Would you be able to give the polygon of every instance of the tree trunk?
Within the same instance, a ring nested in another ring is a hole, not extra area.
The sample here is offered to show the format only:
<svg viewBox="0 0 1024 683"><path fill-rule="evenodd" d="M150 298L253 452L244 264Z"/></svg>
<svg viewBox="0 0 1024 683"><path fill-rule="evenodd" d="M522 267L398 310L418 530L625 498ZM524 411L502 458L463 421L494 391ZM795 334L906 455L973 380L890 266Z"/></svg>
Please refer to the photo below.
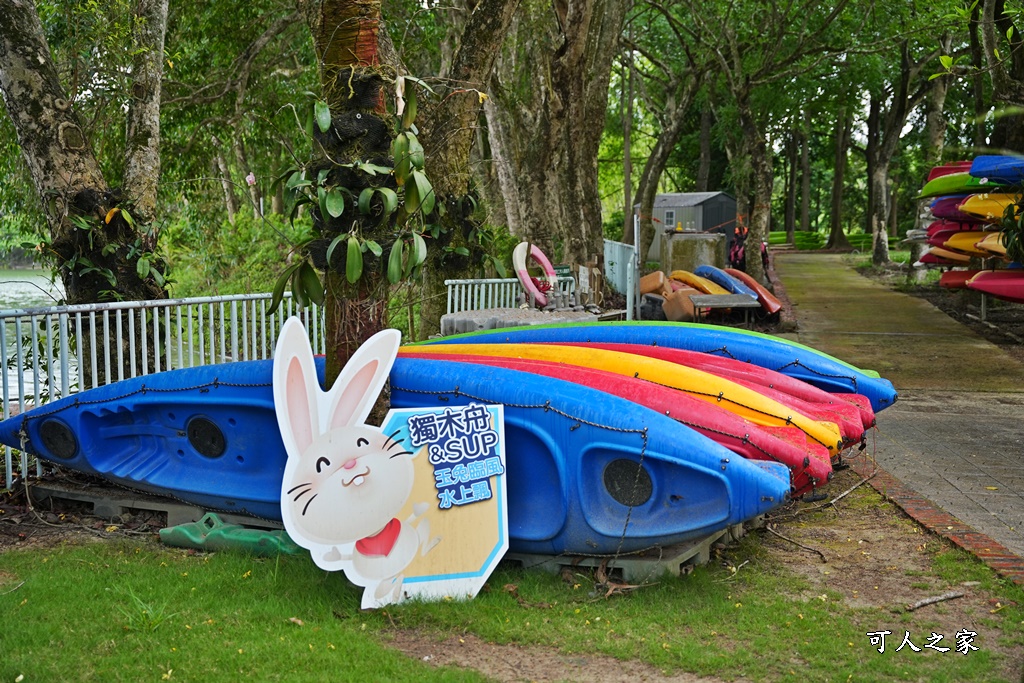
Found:
<svg viewBox="0 0 1024 683"><path fill-rule="evenodd" d="M710 105L705 103L701 110L699 141L699 158L695 192L707 192L709 188L712 149L711 142L713 115Z"/></svg>
<svg viewBox="0 0 1024 683"><path fill-rule="evenodd" d="M934 80L926 104L925 122L927 146L925 150L925 157L926 165L931 166L939 164L942 159L947 122L944 113L945 102L950 84L950 77L942 76ZM952 38L949 34L942 37L942 49L944 54L950 54Z"/></svg>
<svg viewBox="0 0 1024 683"><path fill-rule="evenodd" d="M979 34L979 25L981 10L981 3L975 3L973 8L968 26L972 69L971 82L971 88L973 97L975 121L974 126L973 146L977 149L982 149L987 145L986 118L989 107L985 97L984 56Z"/></svg>
<svg viewBox="0 0 1024 683"><path fill-rule="evenodd" d="M882 265L889 262L888 234L886 228L888 213L889 185L888 163L878 163L869 178L872 196L874 197L873 209L869 216L873 247L872 254L872 264L877 265Z"/></svg>
<svg viewBox="0 0 1024 683"><path fill-rule="evenodd" d="M634 232L631 150L631 142L633 107L633 80L634 72L631 51L626 58L623 69L623 174L624 181L623 192L624 201L623 207L623 244L635 244L636 237Z"/></svg>
<svg viewBox="0 0 1024 683"><path fill-rule="evenodd" d="M662 174L669 159L686 125L685 114L692 104L701 83L701 78L693 74L688 78L684 76L676 80L671 87L679 89L678 94L672 93L668 99L661 117L661 130L643 168L636 192L640 205L640 237L639 246L643 249L649 249L655 235L655 227L653 223L653 207ZM646 253L642 253L641 260L646 260Z"/></svg>
<svg viewBox="0 0 1024 683"><path fill-rule="evenodd" d="M125 195L132 198L135 217L146 224L152 224L156 216L157 187L160 176L160 121L161 89L164 55L164 38L167 22L168 0L146 0L137 5L136 21L135 52L132 66L131 105L127 113L126 162L124 185ZM155 247L156 234L154 230L150 240L150 248Z"/></svg>
<svg viewBox="0 0 1024 683"><path fill-rule="evenodd" d="M482 112L482 103L489 99L485 90L501 45L499 37L505 35L519 4L519 0L483 0L476 5L464 26L458 48L452 58L449 81L454 86L440 93L441 104L430 109L423 123L421 137L437 201L445 206L444 214L435 218L443 229L437 241L428 240L428 260L423 269L423 281L418 337L425 338L440 331L440 320L447 306L445 279L465 279L477 276L482 269L488 245L480 241L481 221L476 208L478 195L473 188L474 173L471 167L471 154Z"/></svg>
<svg viewBox="0 0 1024 683"><path fill-rule="evenodd" d="M239 206L237 196L234 191L234 184L232 180L229 166L220 149L221 145L221 141L216 136L212 136L211 142L217 149L214 155L214 162L218 176L219 176L224 196L225 208L227 213L229 224L234 225Z"/></svg>
<svg viewBox="0 0 1024 683"><path fill-rule="evenodd" d="M314 132L324 156L314 164L315 170L327 169L326 182L348 188L356 197L368 185L367 176L347 169L343 164L366 160L391 164L390 145L394 135L394 124L384 105L384 73L395 67L383 63L382 34L386 35L381 15L380 0L371 0L357 3L350 0L301 0L300 5L313 38L322 96L330 108L331 125L326 133ZM353 284L346 279L344 262L325 264L325 336L327 385L331 387L347 360L364 341L384 327L389 288L384 267L378 262L364 265L362 277ZM329 241L357 226L362 238L375 240L388 250L394 240L387 225L381 226L361 215L349 201L340 217L323 216L318 205L311 208L314 226L323 241Z"/></svg>
<svg viewBox="0 0 1024 683"><path fill-rule="evenodd" d="M851 246L843 231L842 224L842 209L844 186L844 180L850 136L852 131L852 118L847 112L846 107L841 107L838 112L835 139L835 148L830 217L830 233L827 243L828 249L842 249L849 250Z"/></svg>
<svg viewBox="0 0 1024 683"><path fill-rule="evenodd" d="M61 276L68 304L93 303L116 299L143 300L167 298L161 282L165 264L151 253L155 239L150 228L154 210L159 141L159 82L163 51L145 41L161 41L165 27L166 3L142 2L135 7L145 19L137 18L134 38L137 51L128 116L130 131L127 148L128 190L139 195L127 195L120 189L110 187L85 136L75 110L62 88L34 3L26 0L0 0L0 89L46 218L49 238L43 255ZM83 386L100 385L118 373L101 365L96 375L84 368ZM140 251L147 259L148 270L141 276ZM148 163L157 165L151 178L143 177ZM86 354L90 354L87 338L80 341ZM130 353L121 354L129 365Z"/></svg>
<svg viewBox="0 0 1024 683"><path fill-rule="evenodd" d="M786 233L787 244L795 244L796 202L799 152L798 147L798 132L794 129L789 131L786 145L786 161L787 171L785 193L784 225Z"/></svg>
<svg viewBox="0 0 1024 683"><path fill-rule="evenodd" d="M803 125L800 135L801 194L800 213L800 229L807 232L812 229L810 223L810 200L811 186L810 143L811 124L809 111L804 111Z"/></svg>
<svg viewBox="0 0 1024 683"><path fill-rule="evenodd" d="M748 235L746 239L744 271L759 282L767 281L761 255L762 242L767 243L771 217L771 203L773 184L773 170L766 139L747 99L739 97L737 102L740 118L740 124L744 134L746 150L749 155L752 198Z"/></svg>
<svg viewBox="0 0 1024 683"><path fill-rule="evenodd" d="M593 255L602 255L601 202L597 182L597 160L607 100L610 74L625 16L625 0L572 0L556 4L554 18L545 6L525 6L509 36L515 40L510 50L517 56L500 64L494 79L494 106L485 108L494 154L505 153L511 172L498 172L506 196L518 195L521 214L516 234L538 245L549 257L583 263ZM512 83L529 84L520 88Z"/></svg>

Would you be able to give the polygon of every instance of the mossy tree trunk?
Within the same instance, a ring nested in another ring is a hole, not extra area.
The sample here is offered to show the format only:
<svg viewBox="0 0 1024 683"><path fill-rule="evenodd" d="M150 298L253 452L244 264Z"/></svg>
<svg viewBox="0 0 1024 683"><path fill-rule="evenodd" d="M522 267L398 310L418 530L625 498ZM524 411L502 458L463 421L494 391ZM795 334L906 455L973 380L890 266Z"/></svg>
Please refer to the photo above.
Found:
<svg viewBox="0 0 1024 683"><path fill-rule="evenodd" d="M160 173L159 122L164 35L167 21L167 0L142 0L135 6L133 58L127 118L128 122L124 182L119 188L105 177L77 114L59 78L35 5L29 0L0 0L0 90L45 215L48 235L39 248L61 277L69 305L116 300L145 300L167 298L162 284L164 265L154 254L158 232L155 226L156 189ZM100 366L96 377L86 368L85 384L104 383L117 373Z"/></svg>
<svg viewBox="0 0 1024 683"><path fill-rule="evenodd" d="M440 318L446 311L446 279L468 279L481 275L487 244L481 241L479 213L476 209L475 175L471 167L471 152L487 91L487 84L504 37L521 0L482 0L472 11L464 26L448 72L444 73L437 93L440 103L427 109L420 135L437 201L444 211L435 217L441 229L437 240L428 240L428 259L424 267L420 314L419 337L425 338L440 331Z"/></svg>
<svg viewBox="0 0 1024 683"><path fill-rule="evenodd" d="M397 239L392 222L360 214L353 199L372 182L394 188L394 179L357 172L346 164L363 161L391 167L390 146L395 134L395 123L385 104L385 85L394 81L397 60L383 25L380 0L301 0L300 5L311 33L318 65L321 95L330 108L331 126L325 133L317 129L314 135L319 158L309 170L314 179L320 170L327 169L327 183L348 189L349 198L340 217L323 216L315 203L310 210L315 228L321 239L317 248L325 257L327 244L336 237L347 233L378 242L386 249ZM324 306L327 384L331 385L355 350L372 335L385 327L389 288L384 264L370 253L365 253L363 275L353 284L345 275L345 249L336 249L330 264L314 255L314 263L325 271L326 299Z"/></svg>

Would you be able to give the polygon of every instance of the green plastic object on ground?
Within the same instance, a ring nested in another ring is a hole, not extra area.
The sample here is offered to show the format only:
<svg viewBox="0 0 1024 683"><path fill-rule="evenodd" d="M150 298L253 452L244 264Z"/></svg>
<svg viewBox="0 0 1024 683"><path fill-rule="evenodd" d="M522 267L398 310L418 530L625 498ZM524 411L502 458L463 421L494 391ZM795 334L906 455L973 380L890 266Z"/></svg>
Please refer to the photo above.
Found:
<svg viewBox="0 0 1024 683"><path fill-rule="evenodd" d="M253 529L237 524L226 524L214 513L207 513L199 521L161 529L159 533L162 542L170 546L208 551L237 551L246 552L253 555L270 557L282 554L297 554L303 551L287 534L284 530L272 531Z"/></svg>

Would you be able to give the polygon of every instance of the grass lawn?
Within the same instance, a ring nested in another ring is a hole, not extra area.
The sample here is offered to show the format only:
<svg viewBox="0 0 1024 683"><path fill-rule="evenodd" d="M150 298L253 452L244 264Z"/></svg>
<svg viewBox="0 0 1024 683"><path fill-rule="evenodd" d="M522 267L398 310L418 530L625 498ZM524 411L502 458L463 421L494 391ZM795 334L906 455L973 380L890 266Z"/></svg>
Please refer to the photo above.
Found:
<svg viewBox="0 0 1024 683"><path fill-rule="evenodd" d="M587 680L620 680L627 664L653 679L688 672L716 680L793 681L1019 681L1024 639L1024 590L999 579L973 557L924 532L867 486L861 486L837 505L810 512L808 504L794 503L772 521L774 534L758 529L737 544L718 550L711 563L680 577L662 578L635 589L614 586L593 573L568 569L558 576L503 563L476 601L408 604L371 613L358 610L360 592L341 575L324 573L305 556L264 559L226 552L207 554L164 547L152 536L96 538L85 534L64 535L63 540L0 548L0 681L235 681L460 680L517 679L514 675L479 663L480 671L448 665L481 662L484 649L499 659L516 651L526 664L521 679L572 680L574 659L597 658L601 665ZM932 633L945 635L938 645L956 648L956 632L974 630L977 650L941 652L925 647ZM909 612L906 603L956 589L966 596ZM428 657L404 655L410 640L437 653ZM882 654L867 633L890 630ZM833 495L857 478L850 472L831 488ZM919 652L900 646L906 631ZM828 562L790 541L821 552Z"/></svg>

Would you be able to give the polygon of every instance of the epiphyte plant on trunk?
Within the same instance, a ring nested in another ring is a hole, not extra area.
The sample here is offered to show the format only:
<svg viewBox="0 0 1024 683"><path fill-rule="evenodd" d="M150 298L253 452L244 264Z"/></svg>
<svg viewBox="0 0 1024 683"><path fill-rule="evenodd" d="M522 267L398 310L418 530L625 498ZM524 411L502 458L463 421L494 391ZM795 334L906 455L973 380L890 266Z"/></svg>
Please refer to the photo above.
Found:
<svg viewBox="0 0 1024 683"><path fill-rule="evenodd" d="M303 206L308 206L317 234L295 248L304 256L286 269L275 284L270 311L276 310L289 284L297 305L303 307L310 302L323 305L326 289L317 272L331 269L344 273L347 281L355 285L367 270L379 272L386 259L386 281L392 285L416 277L427 256L425 219L437 209L433 188L424 170L424 153L414 121L417 111L416 92L410 81L430 90L424 82L409 76L399 76L395 81L396 119L400 120L400 129L391 141L389 158L378 156L355 161L341 161L331 157L332 138L342 139L356 135L389 135L388 130L368 130L370 118L357 113L346 118L333 117L327 102L313 96L303 128L322 156L307 164L287 168L275 181L273 189L283 182L292 203L291 220L295 218Z"/></svg>

